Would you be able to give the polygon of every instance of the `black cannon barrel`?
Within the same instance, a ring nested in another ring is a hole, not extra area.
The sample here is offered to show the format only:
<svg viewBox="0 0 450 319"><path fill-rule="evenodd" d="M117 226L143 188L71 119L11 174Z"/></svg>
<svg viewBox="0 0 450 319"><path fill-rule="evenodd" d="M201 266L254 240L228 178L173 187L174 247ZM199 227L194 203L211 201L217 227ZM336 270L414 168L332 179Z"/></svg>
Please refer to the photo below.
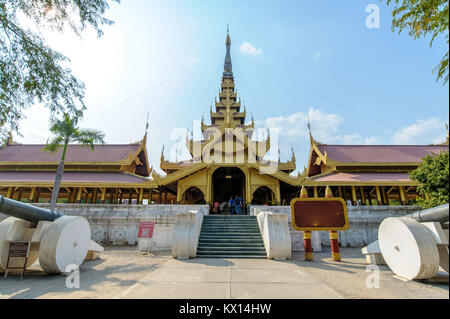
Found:
<svg viewBox="0 0 450 319"><path fill-rule="evenodd" d="M409 217L414 219L420 222L436 222L445 223L449 221L449 203L428 209L415 212L404 217Z"/></svg>
<svg viewBox="0 0 450 319"><path fill-rule="evenodd" d="M21 219L31 222L35 224L40 221L53 221L64 215L62 215L55 211L51 211L28 204L17 201L4 197L0 195L0 213Z"/></svg>

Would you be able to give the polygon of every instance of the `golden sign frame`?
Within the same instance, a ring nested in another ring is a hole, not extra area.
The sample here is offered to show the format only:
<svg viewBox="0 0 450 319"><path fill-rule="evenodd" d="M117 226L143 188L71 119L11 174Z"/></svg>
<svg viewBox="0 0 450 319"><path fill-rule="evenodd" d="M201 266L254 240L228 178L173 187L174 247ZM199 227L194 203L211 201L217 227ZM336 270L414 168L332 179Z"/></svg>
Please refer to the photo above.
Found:
<svg viewBox="0 0 450 319"><path fill-rule="evenodd" d="M295 230L304 231L339 231L348 230L349 227L348 212L346 201L339 197L330 197L328 198L295 198L291 200L290 206L291 208L292 226ZM295 203L300 201L338 201L342 203L344 211L345 224L341 227L297 227L295 220L294 207Z"/></svg>

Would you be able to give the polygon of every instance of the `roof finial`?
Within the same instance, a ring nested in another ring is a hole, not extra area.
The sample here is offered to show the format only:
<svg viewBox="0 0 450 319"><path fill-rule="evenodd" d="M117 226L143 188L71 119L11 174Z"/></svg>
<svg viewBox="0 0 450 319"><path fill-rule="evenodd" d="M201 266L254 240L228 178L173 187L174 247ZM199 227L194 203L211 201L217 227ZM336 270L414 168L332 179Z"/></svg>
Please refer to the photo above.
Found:
<svg viewBox="0 0 450 319"><path fill-rule="evenodd" d="M163 143L161 154L161 159L160 157L161 162L164 161L164 145Z"/></svg>
<svg viewBox="0 0 450 319"><path fill-rule="evenodd" d="M231 41L229 33L229 27L227 24L227 28L226 47L226 54L224 66L224 70L223 77L226 77L233 78L232 66L230 49L231 45Z"/></svg>
<svg viewBox="0 0 450 319"><path fill-rule="evenodd" d="M312 144L314 143L314 139L312 135L311 124L309 116L309 111L307 114L307 118L308 122L307 125L309 133L310 139L310 143Z"/></svg>
<svg viewBox="0 0 450 319"><path fill-rule="evenodd" d="M146 144L147 133L148 135L149 123L149 113L148 111L147 116L146 124L144 137L142 141L143 143L145 142Z"/></svg>

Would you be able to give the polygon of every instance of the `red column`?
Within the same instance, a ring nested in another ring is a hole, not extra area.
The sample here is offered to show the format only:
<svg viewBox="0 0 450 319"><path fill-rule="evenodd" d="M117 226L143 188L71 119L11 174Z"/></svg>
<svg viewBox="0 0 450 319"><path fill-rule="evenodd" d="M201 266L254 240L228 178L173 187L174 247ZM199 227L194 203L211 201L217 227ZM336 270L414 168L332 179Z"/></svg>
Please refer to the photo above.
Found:
<svg viewBox="0 0 450 319"><path fill-rule="evenodd" d="M332 260L335 261L341 261L340 251L339 248L338 235L337 231L331 231L329 232L330 238L331 248Z"/></svg>
<svg viewBox="0 0 450 319"><path fill-rule="evenodd" d="M340 252L339 248L338 235L337 231L330 231L329 234L330 238L332 261L341 261ZM330 187L328 186L326 187L325 196L327 198L332 198L333 194Z"/></svg>
<svg viewBox="0 0 450 319"><path fill-rule="evenodd" d="M313 255L312 245L311 236L312 235L311 231L303 231L303 235L305 252L305 261L312 261L314 260ZM305 187L302 187L300 195L300 198L306 198L309 196Z"/></svg>

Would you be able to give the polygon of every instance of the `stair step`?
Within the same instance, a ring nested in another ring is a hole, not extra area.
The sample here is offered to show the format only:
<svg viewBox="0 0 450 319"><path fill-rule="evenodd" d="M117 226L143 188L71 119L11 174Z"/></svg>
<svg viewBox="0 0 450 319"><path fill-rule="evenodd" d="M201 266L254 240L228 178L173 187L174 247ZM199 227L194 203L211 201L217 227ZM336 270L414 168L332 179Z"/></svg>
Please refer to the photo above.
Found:
<svg viewBox="0 0 450 319"><path fill-rule="evenodd" d="M204 217L197 249L197 257L202 258L266 258L266 252L257 221L256 216L240 215L214 215Z"/></svg>
<svg viewBox="0 0 450 319"><path fill-rule="evenodd" d="M205 246L199 246L197 252L202 252L221 251L226 251L230 252L235 251L243 252L254 251L265 252L265 248L263 247L252 247L254 246L246 247L236 247L226 246L222 247L214 246L209 246L203 247Z"/></svg>
<svg viewBox="0 0 450 319"><path fill-rule="evenodd" d="M241 241L248 240L257 240L261 242L263 242L261 238L258 236L215 236L210 236L208 237L200 237L199 239L200 243L202 241L214 241L214 239L219 240L233 240L238 241L243 240Z"/></svg>
<svg viewBox="0 0 450 319"><path fill-rule="evenodd" d="M244 259L267 259L267 256L257 255L201 255L197 255L198 258L224 258L222 259L230 258L234 258L239 259L237 258Z"/></svg>
<svg viewBox="0 0 450 319"><path fill-rule="evenodd" d="M264 245L259 243L255 243L239 244L234 244L234 242L231 246L229 243L219 243L215 242L217 243L203 243L198 245L198 248L217 247L228 247L241 248L239 247L248 248L252 247L257 248L264 248Z"/></svg>
<svg viewBox="0 0 450 319"><path fill-rule="evenodd" d="M205 237L228 237L226 238L233 237L249 237L247 236L253 237L255 236L259 238L260 236L260 234L256 232L203 232L200 236L200 238Z"/></svg>
<svg viewBox="0 0 450 319"><path fill-rule="evenodd" d="M203 255L260 255L264 256L266 255L265 251L228 251L214 250L210 250L208 251L198 251L197 254L198 256Z"/></svg>
<svg viewBox="0 0 450 319"><path fill-rule="evenodd" d="M216 227L216 226L220 227L224 227L228 226L233 227L244 226L248 226L259 227L257 223L220 223L214 222L216 223L203 223L203 226L212 227Z"/></svg>
<svg viewBox="0 0 450 319"><path fill-rule="evenodd" d="M200 235L213 236L218 236L222 235L227 236L244 236L248 235L252 236L256 236L260 237L261 236L259 231L208 231L202 230L204 231L201 231Z"/></svg>
<svg viewBox="0 0 450 319"><path fill-rule="evenodd" d="M262 239L258 238L222 238L214 239L216 238L213 238L209 239L203 239L199 240L199 244L202 243L216 243L214 242L221 243L263 243Z"/></svg>
<svg viewBox="0 0 450 319"><path fill-rule="evenodd" d="M259 228L253 227L208 227L204 227L200 230L203 231L228 231L232 232L233 231L238 232L242 232L248 230L256 232L260 232Z"/></svg>

